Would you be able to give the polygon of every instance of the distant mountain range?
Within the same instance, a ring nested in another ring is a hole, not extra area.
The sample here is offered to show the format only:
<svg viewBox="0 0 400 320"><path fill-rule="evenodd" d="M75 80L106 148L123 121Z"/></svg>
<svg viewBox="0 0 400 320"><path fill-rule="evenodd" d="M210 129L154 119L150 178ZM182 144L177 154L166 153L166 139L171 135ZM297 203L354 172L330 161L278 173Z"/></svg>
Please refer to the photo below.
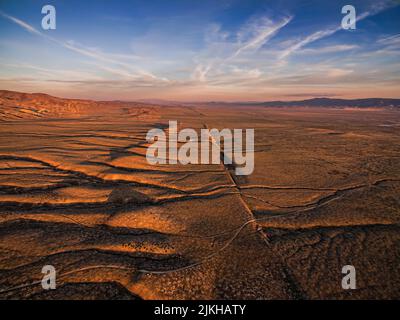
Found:
<svg viewBox="0 0 400 320"><path fill-rule="evenodd" d="M342 108L346 107L363 108L396 107L400 107L400 99L375 98L357 99L343 99L321 98L315 98L311 99L295 101L276 101L254 102L215 102L197 103L195 104L208 105L221 105L244 106L254 106L277 107L331 107Z"/></svg>
<svg viewBox="0 0 400 320"><path fill-rule="evenodd" d="M0 90L0 108L7 106L12 107L22 106L39 107L45 112L49 109L57 109L57 113L71 112L84 113L91 109L102 109L112 107L135 107L148 105L169 106L217 106L250 106L273 107L318 107L341 108L349 107L356 108L400 108L400 99L376 98L354 99L318 98L294 101L274 101L256 102L252 101L246 102L221 102L217 101L201 102L188 102L172 101L156 99L145 99L134 101L101 101L74 99L67 99L55 97L42 93L26 93L4 90Z"/></svg>

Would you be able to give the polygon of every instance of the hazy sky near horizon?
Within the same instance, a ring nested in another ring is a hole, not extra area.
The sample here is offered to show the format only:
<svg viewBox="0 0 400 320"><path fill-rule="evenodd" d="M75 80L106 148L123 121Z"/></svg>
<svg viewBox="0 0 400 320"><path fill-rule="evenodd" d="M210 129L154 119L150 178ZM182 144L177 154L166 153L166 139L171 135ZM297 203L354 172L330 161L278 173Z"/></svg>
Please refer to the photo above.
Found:
<svg viewBox="0 0 400 320"><path fill-rule="evenodd" d="M294 100L322 96L343 98L384 97L400 98L400 0L348 0L344 1L290 0L192 0L112 1L98 0L86 1L64 0L54 1L0 0L0 89L33 92L42 92L65 97L87 98L113 100L160 99L192 101L211 100ZM340 26L343 15L340 10L347 4L355 5L358 21L355 30L343 30ZM41 9L46 3L56 7L57 30L43 30Z"/></svg>

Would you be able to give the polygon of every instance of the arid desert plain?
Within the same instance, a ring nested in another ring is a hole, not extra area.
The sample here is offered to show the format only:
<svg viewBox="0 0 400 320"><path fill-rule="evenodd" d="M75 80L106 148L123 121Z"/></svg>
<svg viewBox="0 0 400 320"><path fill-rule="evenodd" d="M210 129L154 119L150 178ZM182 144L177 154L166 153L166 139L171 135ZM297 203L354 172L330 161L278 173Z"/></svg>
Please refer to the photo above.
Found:
<svg viewBox="0 0 400 320"><path fill-rule="evenodd" d="M182 105L161 105L146 103L69 100L38 94L28 94L0 91L0 299L378 299L400 298L400 110L395 108L345 108ZM151 165L146 160L146 133L153 128L168 128L168 120L177 120L179 128L255 128L255 171L249 176L236 176L233 167L222 164L203 165ZM53 265L57 272L57 290L43 290L41 283L43 265ZM357 272L357 290L342 289L342 268L352 264Z"/></svg>

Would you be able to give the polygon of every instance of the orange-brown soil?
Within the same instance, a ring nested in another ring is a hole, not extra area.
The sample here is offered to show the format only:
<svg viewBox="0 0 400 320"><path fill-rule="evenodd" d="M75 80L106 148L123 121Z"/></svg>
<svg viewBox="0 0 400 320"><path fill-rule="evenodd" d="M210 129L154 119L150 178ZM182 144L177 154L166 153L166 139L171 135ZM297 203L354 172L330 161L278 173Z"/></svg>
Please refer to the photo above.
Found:
<svg viewBox="0 0 400 320"><path fill-rule="evenodd" d="M1 91L0 100L0 298L59 299L319 299L400 298L400 111L386 109L369 110L316 108L281 108L208 106L163 106L135 103L71 100ZM146 160L146 134L149 129L168 127L168 120L177 120L180 128L255 128L255 171L249 176L235 176L232 169L222 164L208 165L149 165ZM57 290L44 291L40 283L43 265L53 265L57 272ZM357 272L357 290L342 290L343 265L354 265Z"/></svg>

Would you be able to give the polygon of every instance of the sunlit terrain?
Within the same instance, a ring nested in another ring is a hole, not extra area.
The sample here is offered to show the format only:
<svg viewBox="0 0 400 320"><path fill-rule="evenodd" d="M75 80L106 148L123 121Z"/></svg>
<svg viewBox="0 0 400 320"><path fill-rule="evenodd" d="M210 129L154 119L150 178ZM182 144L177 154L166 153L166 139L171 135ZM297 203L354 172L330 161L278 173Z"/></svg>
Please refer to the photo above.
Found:
<svg viewBox="0 0 400 320"><path fill-rule="evenodd" d="M300 107L280 108L256 106L174 106L137 103L84 101L0 91L0 298L137 299L323 299L397 298L400 294L399 262L400 258L400 112L395 108L315 108ZM250 176L236 176L232 167L224 165L150 165L146 160L146 133L153 128L168 128L168 119L177 119L180 128L255 128L255 170ZM43 264L57 268L57 290L44 291L40 284ZM355 265L357 271L357 290L342 290L342 265Z"/></svg>

